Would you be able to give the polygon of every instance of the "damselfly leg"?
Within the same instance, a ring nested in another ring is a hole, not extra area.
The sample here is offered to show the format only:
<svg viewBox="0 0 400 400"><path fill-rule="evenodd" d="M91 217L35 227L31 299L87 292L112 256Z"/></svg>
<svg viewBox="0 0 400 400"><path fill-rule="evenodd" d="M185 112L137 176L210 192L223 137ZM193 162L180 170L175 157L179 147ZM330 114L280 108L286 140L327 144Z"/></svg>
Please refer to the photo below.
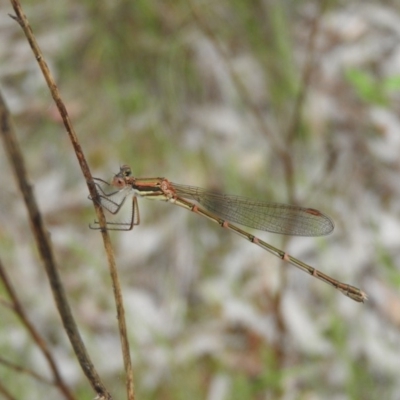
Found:
<svg viewBox="0 0 400 400"><path fill-rule="evenodd" d="M127 199L131 198L132 202L130 208L130 215L126 220L126 222L122 221L107 221L107 230L118 230L127 231L132 230L135 225L139 225L140 221L140 217L137 199L130 188L126 187L116 190L114 186L99 178L94 178L96 188L98 197L94 200L110 213L113 215L117 215L125 204ZM98 221L94 221L94 223L89 225L90 229L99 230L100 228Z"/></svg>

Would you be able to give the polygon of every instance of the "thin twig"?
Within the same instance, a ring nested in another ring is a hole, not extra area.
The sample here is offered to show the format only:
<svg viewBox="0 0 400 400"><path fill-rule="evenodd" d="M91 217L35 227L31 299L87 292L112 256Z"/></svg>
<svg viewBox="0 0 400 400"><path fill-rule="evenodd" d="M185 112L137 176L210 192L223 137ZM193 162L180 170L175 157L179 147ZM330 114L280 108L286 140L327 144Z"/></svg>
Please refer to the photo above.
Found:
<svg viewBox="0 0 400 400"><path fill-rule="evenodd" d="M4 399L7 400L16 400L16 398L10 393L8 391L3 384L1 380L0 381L0 394L3 395Z"/></svg>
<svg viewBox="0 0 400 400"><path fill-rule="evenodd" d="M8 368L16 371L20 373L24 373L32 377L36 380L42 383L49 385L54 385L55 383L50 381L47 379L43 377L34 371L30 369L16 364L7 360L2 357L0 357L0 363ZM72 397L68 397L66 398L74 399L74 398L71 393Z"/></svg>
<svg viewBox="0 0 400 400"><path fill-rule="evenodd" d="M298 128L302 108L310 81L314 59L314 51L316 39L319 29L318 18L314 24L310 36L308 51L310 55L309 62L305 65L302 76L302 84L300 90L294 103L293 112L286 135L281 135L281 139L272 133L266 122L265 116L258 106L253 103L251 94L243 83L240 77L232 66L226 50L194 4L190 2L192 13L200 29L213 44L215 49L218 51L235 86L237 91L251 111L260 131L267 137L273 150L277 155L282 164L284 173L288 201L291 203L296 203L295 187L295 171L293 163L292 150L293 137ZM279 337L280 342L275 348L275 356L277 361L281 366L284 362L284 358L285 352L284 341L286 329L286 324L282 316L281 310L282 302L282 292L277 292L272 301L272 305L276 317L277 327L280 333ZM282 287L286 287L287 275L282 272L281 277L282 283Z"/></svg>
<svg viewBox="0 0 400 400"><path fill-rule="evenodd" d="M0 277L9 296L12 302L12 308L37 345L39 347L48 363L53 375L54 382L53 384L57 386L64 395L66 399L72 400L75 398L62 378L55 361L44 339L40 335L33 325L29 320L21 302L19 301L16 290L14 289L0 258ZM44 380L31 370L30 374L36 377L36 379ZM30 370L24 369L25 373ZM4 364L5 360L0 359Z"/></svg>
<svg viewBox="0 0 400 400"><path fill-rule="evenodd" d="M107 391L98 376L87 353L72 315L64 289L58 272L52 247L44 226L43 220L37 205L31 186L28 182L26 170L23 156L16 139L11 123L8 111L0 93L0 116L1 132L5 145L7 155L12 166L29 214L31 225L41 257L45 267L56 303L65 328L82 367L96 391L102 393L106 393Z"/></svg>
<svg viewBox="0 0 400 400"><path fill-rule="evenodd" d="M37 247L41 256L57 307L67 333L81 366L89 380L96 393L106 394L108 399L112 399L105 387L102 383L88 355L71 312L62 282L59 275L51 243L49 238L31 186L28 181L24 159L15 135L7 109L0 92L0 123L1 135L5 145L6 153L12 166L15 176L27 208L30 220L31 228L35 238Z"/></svg>
<svg viewBox="0 0 400 400"><path fill-rule="evenodd" d="M14 9L16 16L12 16L19 23L25 34L43 74L53 98L57 106L74 149L83 174L87 183L91 198L96 199L97 195L90 170L79 142L56 84L45 61L42 53L37 43L27 19L18 0L10 0ZM128 399L134 400L135 396L134 394L133 371L131 361L123 301L114 255L110 239L107 231L105 228L106 222L102 207L93 201L96 213L100 226L102 227L101 232L106 253L111 277L112 279L114 296L116 304L119 330L126 376L126 383ZM86 367L81 364L82 368Z"/></svg>
<svg viewBox="0 0 400 400"><path fill-rule="evenodd" d="M325 11L328 2L324 1L318 6L320 7L313 20L309 36L306 53L306 62L303 68L300 87L294 103L293 112L290 122L287 129L286 139L288 143L291 143L295 137L297 131L298 131L301 119L302 108L310 86L311 78L315 61L315 53L316 43L320 28L320 22Z"/></svg>
<svg viewBox="0 0 400 400"><path fill-rule="evenodd" d="M11 310L15 311L15 306L14 308L13 304L6 300L0 297L0 303L3 307L8 308Z"/></svg>

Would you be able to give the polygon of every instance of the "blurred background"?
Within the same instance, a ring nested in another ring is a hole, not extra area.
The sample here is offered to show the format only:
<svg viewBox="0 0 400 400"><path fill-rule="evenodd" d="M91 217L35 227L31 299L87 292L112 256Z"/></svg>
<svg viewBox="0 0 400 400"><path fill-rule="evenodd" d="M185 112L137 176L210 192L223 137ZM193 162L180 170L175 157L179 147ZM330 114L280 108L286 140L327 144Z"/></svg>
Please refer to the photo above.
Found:
<svg viewBox="0 0 400 400"><path fill-rule="evenodd" d="M136 177L164 176L172 181L270 201L298 204L321 210L335 220L335 233L321 238L287 237L254 231L261 238L335 278L363 289L370 299L364 304L356 303L339 292L211 222L168 203L139 200L141 224L132 231L111 233L123 289L138 399L400 399L400 201L400 4L395 1L286 1L258 0L178 1L141 0L101 1L86 0L22 1L22 5L61 92L94 175L109 181L122 164L129 164ZM125 380L111 284L100 233L88 229L95 216L76 158L41 73L19 26L6 14L14 12L6 1L0 7L0 87L13 116L31 179L53 243L60 270L81 333L96 367L115 398L125 397ZM0 255L32 322L44 337L76 398L93 398L93 393L77 362L60 321L34 243L26 213L2 146L0 150ZM9 308L0 307L0 355L48 378L47 363ZM0 364L0 381L18 399L64 398L56 389ZM1 284L0 297L7 300Z"/></svg>

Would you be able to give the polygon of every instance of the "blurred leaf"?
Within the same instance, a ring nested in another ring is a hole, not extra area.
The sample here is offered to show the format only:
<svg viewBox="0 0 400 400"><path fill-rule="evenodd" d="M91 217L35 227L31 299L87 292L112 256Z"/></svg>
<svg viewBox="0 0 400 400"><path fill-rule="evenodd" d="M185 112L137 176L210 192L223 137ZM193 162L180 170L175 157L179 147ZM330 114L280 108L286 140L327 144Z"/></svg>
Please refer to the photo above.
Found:
<svg viewBox="0 0 400 400"><path fill-rule="evenodd" d="M376 80L369 73L362 70L354 69L350 69L345 72L346 78L353 87L357 94L360 99L368 103L380 105L386 105L387 101L386 97L382 88L381 83Z"/></svg>
<svg viewBox="0 0 400 400"><path fill-rule="evenodd" d="M388 78L384 81L382 86L385 92L389 92L398 91L400 90L400 75L396 75L398 76L393 76Z"/></svg>

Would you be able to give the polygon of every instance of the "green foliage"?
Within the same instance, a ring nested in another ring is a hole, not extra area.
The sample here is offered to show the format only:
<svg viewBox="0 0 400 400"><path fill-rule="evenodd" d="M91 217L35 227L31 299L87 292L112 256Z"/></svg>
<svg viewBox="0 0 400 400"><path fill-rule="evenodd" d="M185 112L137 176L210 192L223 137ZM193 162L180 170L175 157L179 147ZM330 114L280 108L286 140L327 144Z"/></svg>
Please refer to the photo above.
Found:
<svg viewBox="0 0 400 400"><path fill-rule="evenodd" d="M358 97L364 102L380 106L386 106L389 104L390 96L393 92L398 92L400 89L400 76L393 76L382 79L379 79L375 76L363 70L353 68L347 70L345 73L345 77L353 87Z"/></svg>

